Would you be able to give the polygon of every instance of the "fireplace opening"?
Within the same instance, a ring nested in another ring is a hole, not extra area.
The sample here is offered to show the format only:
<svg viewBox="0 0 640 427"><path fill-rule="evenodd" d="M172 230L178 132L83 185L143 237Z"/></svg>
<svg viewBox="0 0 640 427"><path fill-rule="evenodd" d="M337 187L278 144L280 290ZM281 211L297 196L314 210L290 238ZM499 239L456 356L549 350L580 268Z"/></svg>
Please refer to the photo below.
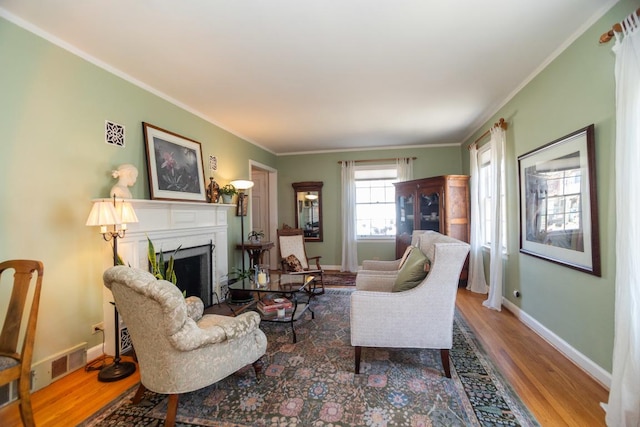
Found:
<svg viewBox="0 0 640 427"><path fill-rule="evenodd" d="M168 260L173 254L174 258L174 269L177 279L177 286L182 291L186 291L186 296L198 296L203 302L205 307L211 307L213 290L212 283L212 254L215 247L212 242L206 245L195 246L187 248L181 248L174 256L174 251L167 251L162 253L165 264L165 269L168 264Z"/></svg>

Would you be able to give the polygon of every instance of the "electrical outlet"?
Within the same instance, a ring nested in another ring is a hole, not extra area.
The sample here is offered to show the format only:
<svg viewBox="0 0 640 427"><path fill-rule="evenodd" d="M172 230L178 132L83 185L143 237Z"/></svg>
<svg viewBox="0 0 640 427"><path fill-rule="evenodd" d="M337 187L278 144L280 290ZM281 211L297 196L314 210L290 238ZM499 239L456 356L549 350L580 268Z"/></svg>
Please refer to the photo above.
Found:
<svg viewBox="0 0 640 427"><path fill-rule="evenodd" d="M105 323L101 322L91 326L91 334L95 334L99 332L104 330L104 324Z"/></svg>

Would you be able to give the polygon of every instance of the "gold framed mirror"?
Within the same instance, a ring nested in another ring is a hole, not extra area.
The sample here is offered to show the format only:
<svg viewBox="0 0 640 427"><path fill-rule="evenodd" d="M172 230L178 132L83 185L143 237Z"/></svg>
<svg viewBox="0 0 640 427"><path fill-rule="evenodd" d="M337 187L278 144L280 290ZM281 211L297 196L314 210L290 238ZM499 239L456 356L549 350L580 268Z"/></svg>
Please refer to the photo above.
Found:
<svg viewBox="0 0 640 427"><path fill-rule="evenodd" d="M295 226L304 230L305 241L323 241L322 204L322 191L323 181L309 181L303 182L291 183L294 190L295 214Z"/></svg>

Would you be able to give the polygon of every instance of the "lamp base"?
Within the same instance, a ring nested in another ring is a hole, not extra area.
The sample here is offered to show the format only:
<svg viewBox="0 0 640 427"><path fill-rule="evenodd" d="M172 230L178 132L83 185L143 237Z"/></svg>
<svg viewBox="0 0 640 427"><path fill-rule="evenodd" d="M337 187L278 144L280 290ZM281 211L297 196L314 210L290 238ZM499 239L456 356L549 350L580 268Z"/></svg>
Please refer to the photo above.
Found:
<svg viewBox="0 0 640 427"><path fill-rule="evenodd" d="M104 367L100 371L98 375L98 380L102 382L112 382L120 380L125 378L131 375L136 371L136 367L135 363L131 362L118 362Z"/></svg>

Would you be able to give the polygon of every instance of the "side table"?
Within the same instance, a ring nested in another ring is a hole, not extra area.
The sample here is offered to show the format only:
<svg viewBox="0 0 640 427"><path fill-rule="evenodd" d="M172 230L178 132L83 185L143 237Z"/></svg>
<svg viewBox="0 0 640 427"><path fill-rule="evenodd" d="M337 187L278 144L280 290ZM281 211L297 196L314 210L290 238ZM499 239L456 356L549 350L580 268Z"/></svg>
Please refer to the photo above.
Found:
<svg viewBox="0 0 640 427"><path fill-rule="evenodd" d="M237 244L236 249L242 250L243 246L249 257L250 263L250 269L257 265L263 264L264 255L272 248L275 246L273 242L269 241L261 241L259 242L244 242L244 244Z"/></svg>

